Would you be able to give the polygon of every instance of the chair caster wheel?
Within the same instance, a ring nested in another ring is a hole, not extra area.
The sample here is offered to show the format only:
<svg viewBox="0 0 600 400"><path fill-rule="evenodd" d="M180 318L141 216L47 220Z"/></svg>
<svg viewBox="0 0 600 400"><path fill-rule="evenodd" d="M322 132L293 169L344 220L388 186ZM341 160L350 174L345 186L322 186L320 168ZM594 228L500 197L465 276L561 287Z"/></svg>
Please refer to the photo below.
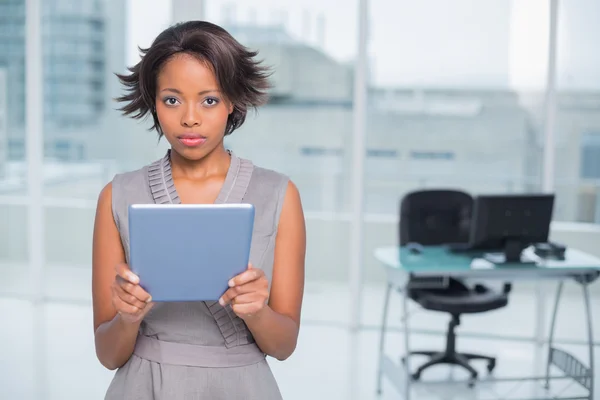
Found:
<svg viewBox="0 0 600 400"><path fill-rule="evenodd" d="M476 373L472 373L470 378L467 383L467 385L469 388L473 388L474 387L476 382L478 378L478 374L475 372Z"/></svg>
<svg viewBox="0 0 600 400"><path fill-rule="evenodd" d="M491 362L490 360L487 366L487 371L490 373L492 373L495 368L496 364L495 360L492 360Z"/></svg>

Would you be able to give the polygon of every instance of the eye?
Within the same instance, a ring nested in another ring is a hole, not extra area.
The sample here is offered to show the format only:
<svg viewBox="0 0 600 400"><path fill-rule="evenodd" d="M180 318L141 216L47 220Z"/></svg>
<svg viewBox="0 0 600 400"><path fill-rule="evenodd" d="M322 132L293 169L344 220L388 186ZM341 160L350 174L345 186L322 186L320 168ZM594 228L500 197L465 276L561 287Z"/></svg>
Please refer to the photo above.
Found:
<svg viewBox="0 0 600 400"><path fill-rule="evenodd" d="M173 106L177 105L178 101L176 98L172 97L168 97L163 100L163 102L168 106Z"/></svg>
<svg viewBox="0 0 600 400"><path fill-rule="evenodd" d="M208 106L214 106L219 103L218 99L214 98L206 98L204 101L204 103Z"/></svg>

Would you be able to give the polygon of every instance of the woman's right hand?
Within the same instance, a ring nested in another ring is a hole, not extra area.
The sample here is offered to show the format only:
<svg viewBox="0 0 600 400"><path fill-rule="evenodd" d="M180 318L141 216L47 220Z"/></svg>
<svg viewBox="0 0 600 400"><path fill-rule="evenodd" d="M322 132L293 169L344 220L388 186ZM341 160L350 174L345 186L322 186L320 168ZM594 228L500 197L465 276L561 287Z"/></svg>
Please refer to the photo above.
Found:
<svg viewBox="0 0 600 400"><path fill-rule="evenodd" d="M122 263L116 266L116 276L112 286L112 303L117 312L125 322L132 323L136 323L140 322L153 306L151 302L151 297L139 284L139 279L130 269L127 264Z"/></svg>

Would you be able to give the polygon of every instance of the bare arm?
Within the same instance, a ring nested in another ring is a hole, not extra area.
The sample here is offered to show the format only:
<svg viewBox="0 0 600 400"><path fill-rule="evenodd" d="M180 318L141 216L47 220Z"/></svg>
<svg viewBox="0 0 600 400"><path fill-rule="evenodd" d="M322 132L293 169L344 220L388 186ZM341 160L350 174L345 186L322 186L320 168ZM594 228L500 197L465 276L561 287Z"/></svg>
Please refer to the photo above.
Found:
<svg viewBox="0 0 600 400"><path fill-rule="evenodd" d="M112 185L108 184L102 191L99 197L96 214L93 239L92 285L95 341L96 353L99 360L105 367L112 370L120 367L125 364L133 352L140 323L144 316L151 307L148 303L149 295L139 287L137 277L130 272L125 262L125 256L118 230L114 221L112 213Z"/></svg>
<svg viewBox="0 0 600 400"><path fill-rule="evenodd" d="M233 301L233 310L244 319L256 342L263 352L280 360L287 359L295 349L299 332L301 309L304 287L306 235L304 217L299 193L295 185L289 181L281 213L276 241L273 270L270 294L268 292L268 284L263 272L257 269L250 269L234 279L239 286L232 287L224 296L225 303ZM268 305L263 304L268 295ZM252 288L245 291L244 287Z"/></svg>

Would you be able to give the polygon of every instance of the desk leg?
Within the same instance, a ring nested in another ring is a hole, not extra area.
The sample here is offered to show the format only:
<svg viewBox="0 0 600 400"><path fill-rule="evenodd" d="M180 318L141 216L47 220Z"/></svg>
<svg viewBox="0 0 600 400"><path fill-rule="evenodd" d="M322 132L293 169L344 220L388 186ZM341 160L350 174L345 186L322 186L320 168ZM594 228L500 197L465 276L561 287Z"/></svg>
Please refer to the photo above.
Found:
<svg viewBox="0 0 600 400"><path fill-rule="evenodd" d="M536 314L535 337L536 343L539 347L543 346L545 338L545 334L544 334L546 323L546 298L543 285L544 286L543 282L537 281L535 290L536 296Z"/></svg>
<svg viewBox="0 0 600 400"><path fill-rule="evenodd" d="M553 364L567 376L572 378L584 387L589 390L589 400L594 399L594 353L592 319L588 282L582 281L578 283L582 286L585 308L587 327L589 358L589 367L587 367L575 357L565 351L554 348L553 343L558 307L563 286L563 282L559 283L555 302L550 331L548 347L548 358L546 368L546 376L545 385L548 390L549 384L550 367Z"/></svg>
<svg viewBox="0 0 600 400"><path fill-rule="evenodd" d="M592 320L591 307L590 303L588 283L582 283L582 289L584 293L585 309L586 314L587 322L589 357L589 368L588 372L589 376L589 391L590 399L594 399L594 376L595 372L594 367L594 346L593 344L594 340L593 335Z"/></svg>
<svg viewBox="0 0 600 400"><path fill-rule="evenodd" d="M392 285L388 283L385 294L384 302L383 317L381 327L380 336L379 357L377 377L377 393L380 394L382 393L382 365L384 353L385 336L387 327L389 305L390 297L392 289Z"/></svg>
<svg viewBox="0 0 600 400"><path fill-rule="evenodd" d="M546 361L546 375L545 388L548 389L549 387L549 381L551 361L551 356L553 344L557 314L563 287L563 280L558 283L555 299L553 311L550 328L548 343L548 357Z"/></svg>
<svg viewBox="0 0 600 400"><path fill-rule="evenodd" d="M409 300L408 289L408 283L406 283L402 290L403 306L403 324L404 334L405 354L406 354L404 367L406 376L405 377L405 387L404 400L410 400L411 381L412 379L410 365L410 354L409 331L410 333L409 324L409 317L408 306Z"/></svg>

